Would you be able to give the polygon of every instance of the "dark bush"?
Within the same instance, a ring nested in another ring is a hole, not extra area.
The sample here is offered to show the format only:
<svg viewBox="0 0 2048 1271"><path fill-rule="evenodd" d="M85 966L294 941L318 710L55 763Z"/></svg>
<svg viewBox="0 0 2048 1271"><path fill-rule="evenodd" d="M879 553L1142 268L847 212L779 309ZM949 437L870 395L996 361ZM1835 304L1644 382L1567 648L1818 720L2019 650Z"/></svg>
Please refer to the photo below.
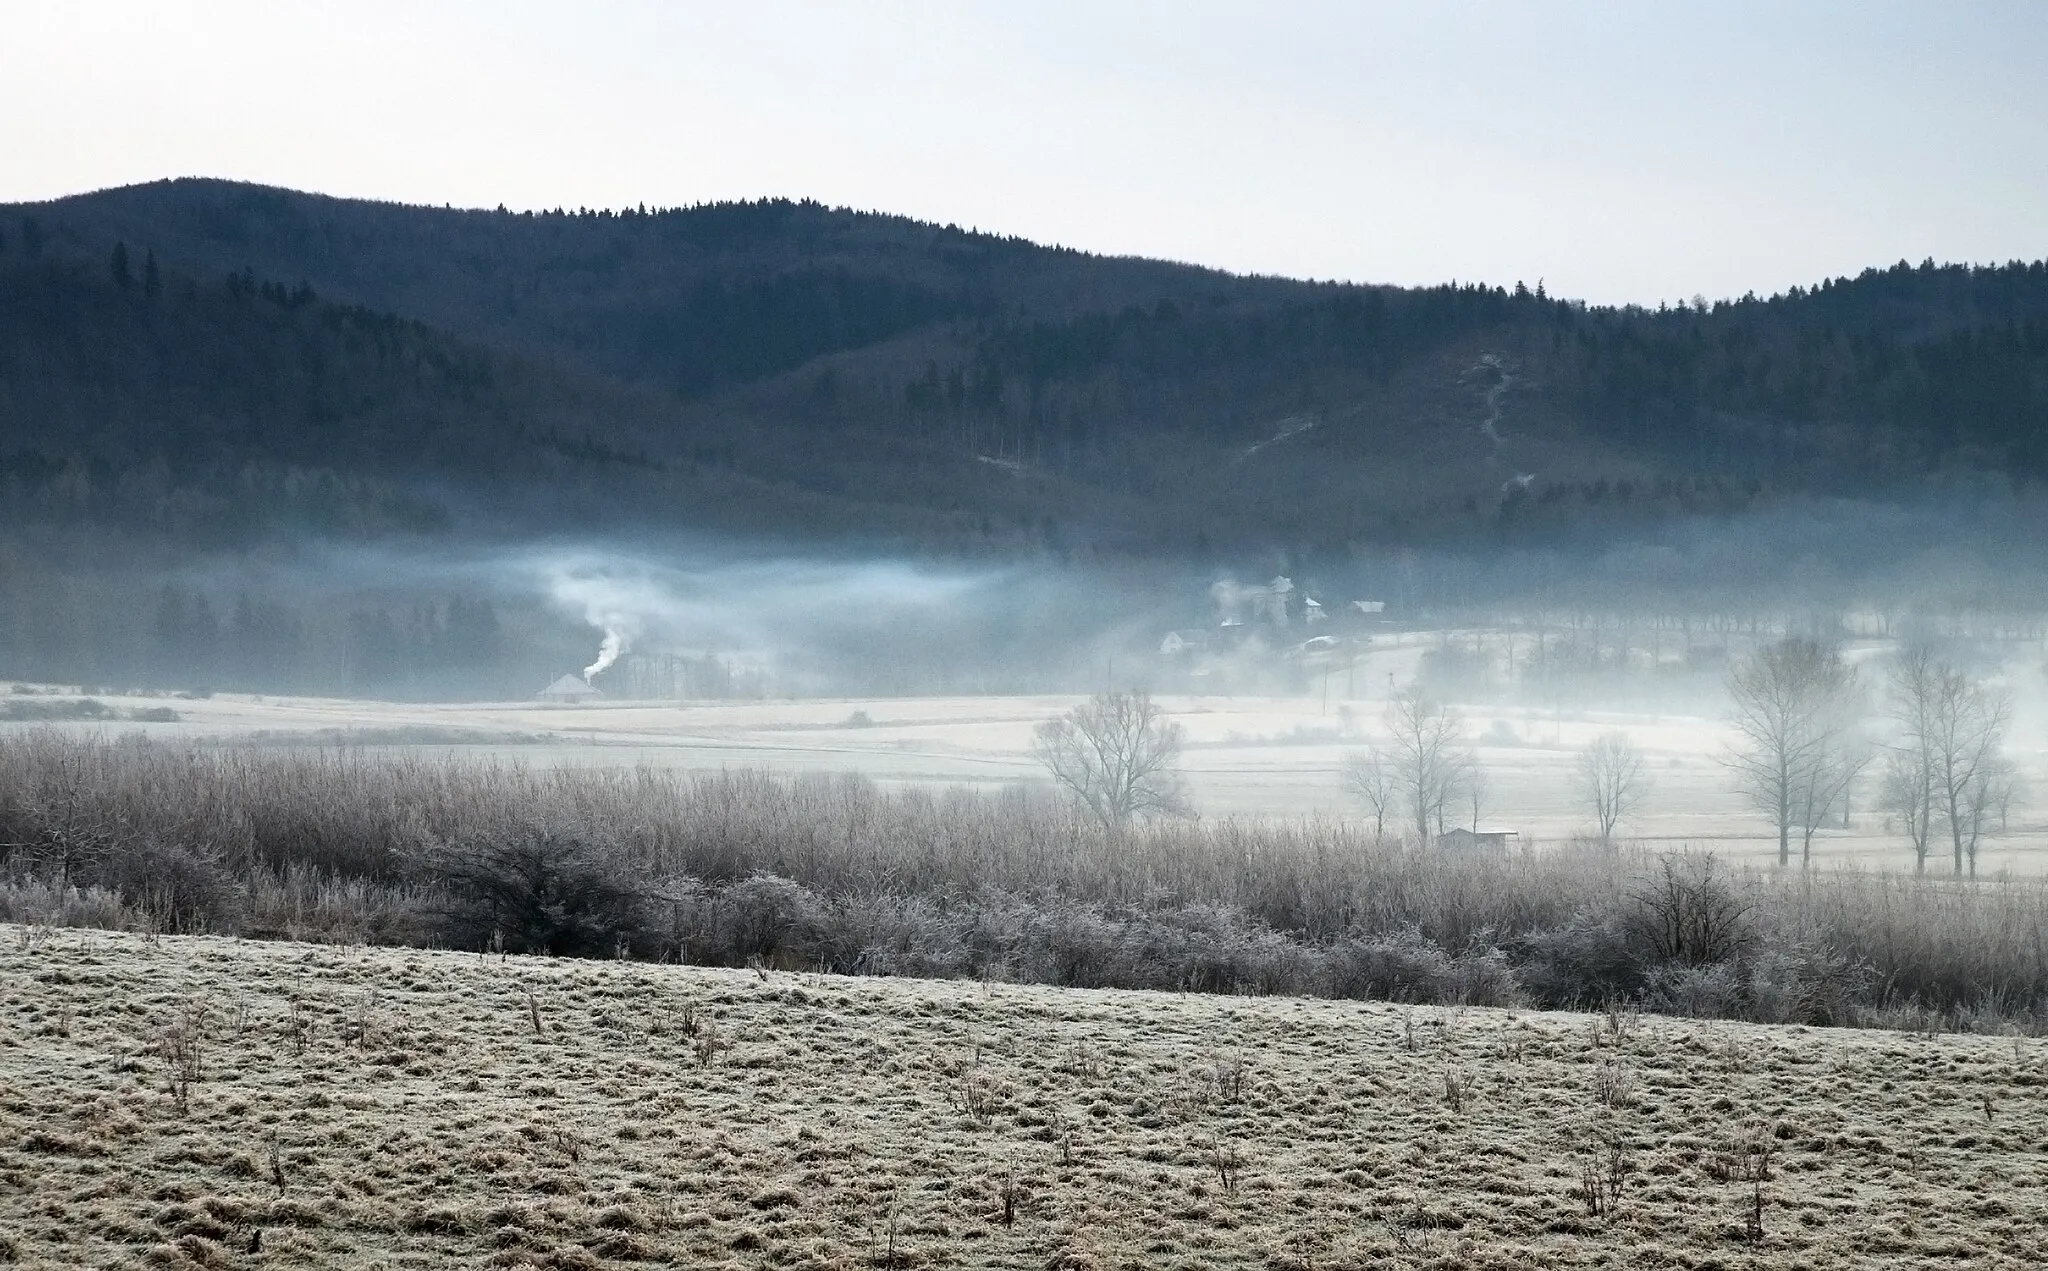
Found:
<svg viewBox="0 0 2048 1271"><path fill-rule="evenodd" d="M1624 920L1631 943L1652 963L1678 963L1693 966L1711 966L1734 958L1751 946L1751 902L1738 895L1712 854L1676 853L1658 857L1654 870L1634 888Z"/></svg>
<svg viewBox="0 0 2048 1271"><path fill-rule="evenodd" d="M193 845L147 839L125 843L102 859L91 881L115 891L125 904L146 915L156 928L172 932L234 931L241 891L215 854Z"/></svg>
<svg viewBox="0 0 2048 1271"><path fill-rule="evenodd" d="M1333 944L1329 957L1331 990L1334 996L1409 1002L1443 1002L1452 979L1451 959L1445 951L1422 936L1416 927L1406 927L1375 935L1347 937Z"/></svg>
<svg viewBox="0 0 2048 1271"><path fill-rule="evenodd" d="M1521 984L1537 1004L1549 1007L1591 1007L1612 1001L1632 1000L1641 996L1653 964L1635 945L1621 918L1582 912L1561 928L1528 932L1519 943L1519 972Z"/></svg>
<svg viewBox="0 0 2048 1271"><path fill-rule="evenodd" d="M814 946L814 936L823 906L812 893L792 880L769 873L761 873L723 888L718 897L718 915L722 947L720 960L729 965L747 965L755 962L783 966L804 965L806 949Z"/></svg>
<svg viewBox="0 0 2048 1271"><path fill-rule="evenodd" d="M443 935L452 946L476 949L501 947L514 952L586 957L612 955L642 936L644 894L633 887L615 862L606 860L582 838L547 826L511 827L492 840L454 845L434 855L429 877L446 888L451 899Z"/></svg>

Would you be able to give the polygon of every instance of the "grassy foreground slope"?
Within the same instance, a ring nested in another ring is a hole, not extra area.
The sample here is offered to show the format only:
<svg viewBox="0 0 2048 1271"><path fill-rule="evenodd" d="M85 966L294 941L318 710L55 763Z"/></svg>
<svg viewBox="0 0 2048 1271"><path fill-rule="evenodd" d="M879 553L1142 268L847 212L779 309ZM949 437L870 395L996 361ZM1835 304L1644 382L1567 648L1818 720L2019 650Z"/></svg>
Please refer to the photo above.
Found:
<svg viewBox="0 0 2048 1271"><path fill-rule="evenodd" d="M11 928L0 930L0 1259L28 1266L382 1267L631 1265L1124 1267L2037 1265L2048 1231L2048 1053L2038 1041L1543 1013L874 979Z"/></svg>

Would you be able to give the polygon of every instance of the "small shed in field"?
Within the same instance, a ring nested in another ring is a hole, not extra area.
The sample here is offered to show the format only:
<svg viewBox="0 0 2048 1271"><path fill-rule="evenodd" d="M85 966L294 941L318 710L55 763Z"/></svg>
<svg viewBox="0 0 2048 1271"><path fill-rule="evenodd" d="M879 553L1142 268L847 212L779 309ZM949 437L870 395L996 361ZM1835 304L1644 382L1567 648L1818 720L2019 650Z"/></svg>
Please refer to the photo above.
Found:
<svg viewBox="0 0 2048 1271"><path fill-rule="evenodd" d="M1440 834L1436 841L1439 848L1480 854L1503 855L1518 845L1518 831L1489 827L1471 828L1457 827Z"/></svg>

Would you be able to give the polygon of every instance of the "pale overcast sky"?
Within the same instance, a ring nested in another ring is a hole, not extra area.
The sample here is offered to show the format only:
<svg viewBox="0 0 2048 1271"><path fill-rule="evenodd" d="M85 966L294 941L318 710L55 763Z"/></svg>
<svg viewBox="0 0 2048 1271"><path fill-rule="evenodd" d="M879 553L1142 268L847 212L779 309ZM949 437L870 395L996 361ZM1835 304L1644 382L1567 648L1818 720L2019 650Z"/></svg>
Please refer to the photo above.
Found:
<svg viewBox="0 0 2048 1271"><path fill-rule="evenodd" d="M1546 278L1553 292L1611 302L1764 292L1901 258L1988 261L2048 256L2048 0L1637 3L1333 2L774 2L303 0L70 0L9 6L0 47L0 200L36 199L173 175L213 175L363 197L487 206L665 205L780 194L949 221L1100 251L1175 258L1242 271L1403 283Z"/></svg>

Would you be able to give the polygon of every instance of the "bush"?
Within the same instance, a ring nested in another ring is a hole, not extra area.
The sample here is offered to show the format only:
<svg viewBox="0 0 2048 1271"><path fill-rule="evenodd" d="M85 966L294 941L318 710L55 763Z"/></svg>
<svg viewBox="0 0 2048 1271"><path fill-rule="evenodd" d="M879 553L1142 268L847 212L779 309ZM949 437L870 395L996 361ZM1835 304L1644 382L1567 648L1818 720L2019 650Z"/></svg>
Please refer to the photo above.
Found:
<svg viewBox="0 0 2048 1271"><path fill-rule="evenodd" d="M570 956L605 956L630 947L642 931L642 899L615 865L574 834L546 826L516 826L489 840L467 842L439 852L431 863L431 878L446 889L449 901L441 934L454 946L475 949L502 947L515 952Z"/></svg>
<svg viewBox="0 0 2048 1271"><path fill-rule="evenodd" d="M1520 982L1538 1004L1550 1007L1595 1007L1608 1002L1634 1000L1643 995L1651 968L1618 916L1580 913L1563 927L1530 932L1520 940Z"/></svg>
<svg viewBox="0 0 2048 1271"><path fill-rule="evenodd" d="M1631 940L1650 960L1708 967L1734 958L1751 945L1751 904L1737 895L1712 854L1676 853L1659 858L1655 869L1631 894L1632 905L1624 920Z"/></svg>
<svg viewBox="0 0 2048 1271"><path fill-rule="evenodd" d="M1738 968L1731 964L1718 964L1707 967L1674 964L1654 969L1646 978L1641 999L1646 1008L1661 1013L1692 1018L1722 1018L1739 1015L1744 989Z"/></svg>
<svg viewBox="0 0 2048 1271"><path fill-rule="evenodd" d="M2007 877L1971 884L1837 870L1790 876L1727 868L1709 857L1557 848L1484 865L1375 840L1368 827L1321 821L1167 823L1108 836L1060 802L1032 792L883 791L864 778L530 768L366 754L72 738L49 732L0 736L0 917L45 921L606 956L616 955L905 975L967 975L1079 986L1372 997L1417 1002L1583 1006L1629 1001L1673 1013L1826 1023L1902 1020L1976 1029L2048 1022L2048 882Z"/></svg>
<svg viewBox="0 0 2048 1271"><path fill-rule="evenodd" d="M802 965L804 950L811 946L822 906L814 895L792 880L769 873L759 873L741 882L727 886L718 897L723 961L730 965L747 965L755 962L783 966Z"/></svg>
<svg viewBox="0 0 2048 1271"><path fill-rule="evenodd" d="M1854 1023L1854 1005L1865 997L1874 979L1867 965L1829 946L1799 946L1762 953L1746 966L1747 981L1743 1012L1748 1018L1765 1023L1801 1023L1824 1026Z"/></svg>
<svg viewBox="0 0 2048 1271"><path fill-rule="evenodd" d="M96 882L116 892L125 906L142 914L159 930L186 933L236 930L241 891L216 854L199 845L148 838L119 846L98 868Z"/></svg>
<svg viewBox="0 0 2048 1271"><path fill-rule="evenodd" d="M1423 937L1418 929L1412 926L1372 936L1355 936L1337 941L1330 952L1331 988L1334 996L1408 1002L1437 1002L1445 1000L1452 977L1451 959L1441 948Z"/></svg>

